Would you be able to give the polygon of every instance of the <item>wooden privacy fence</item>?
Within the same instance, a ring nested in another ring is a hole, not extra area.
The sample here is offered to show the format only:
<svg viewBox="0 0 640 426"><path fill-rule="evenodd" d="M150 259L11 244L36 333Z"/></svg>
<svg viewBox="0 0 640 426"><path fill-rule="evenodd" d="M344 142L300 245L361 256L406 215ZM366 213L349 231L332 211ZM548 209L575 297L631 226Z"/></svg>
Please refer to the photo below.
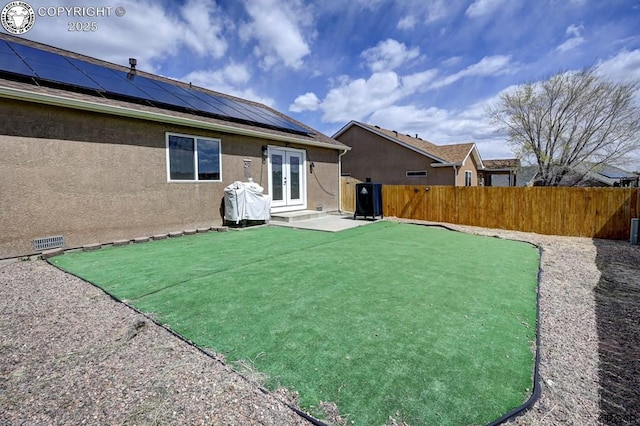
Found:
<svg viewBox="0 0 640 426"><path fill-rule="evenodd" d="M551 235L579 236L609 239L629 239L631 219L640 216L640 190L636 188L577 188L553 187L471 187L383 185L382 191L384 215L402 218L532 232ZM353 184L343 184L346 188L342 193L344 202L342 210L353 211L355 195Z"/></svg>
<svg viewBox="0 0 640 426"><path fill-rule="evenodd" d="M348 212L355 212L355 186L357 183L361 183L361 181L352 177L343 176L341 179L341 191L340 210Z"/></svg>

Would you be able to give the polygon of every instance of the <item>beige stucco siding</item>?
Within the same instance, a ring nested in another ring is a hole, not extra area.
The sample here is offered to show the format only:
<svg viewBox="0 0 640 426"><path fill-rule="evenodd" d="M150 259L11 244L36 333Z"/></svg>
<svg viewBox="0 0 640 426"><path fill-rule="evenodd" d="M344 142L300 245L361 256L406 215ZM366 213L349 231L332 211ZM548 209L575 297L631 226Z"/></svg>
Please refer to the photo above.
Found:
<svg viewBox="0 0 640 426"><path fill-rule="evenodd" d="M470 171L472 175L472 179L471 186L478 186L478 172L477 174L478 165L472 155L469 155L464 162L458 169L456 181L456 186L465 186L465 172Z"/></svg>
<svg viewBox="0 0 640 426"><path fill-rule="evenodd" d="M34 253L32 242L34 238L63 235L68 247L107 242L200 227L208 227L222 224L221 210L225 187L237 180L245 180L243 159L251 159L251 170L255 181L268 188L267 164L262 160L262 145L281 145L269 140L132 119L3 99L0 105L0 258ZM167 182L166 132L221 139L222 157L222 182ZM302 146L315 164L314 176L307 173L309 209L338 210L338 150Z"/></svg>
<svg viewBox="0 0 640 426"><path fill-rule="evenodd" d="M348 173L353 177L362 181L369 177L375 182L391 185L411 185L415 184L442 185L454 185L454 170L450 167L430 167L434 160L422 154L400 145L378 135L372 133L358 126L352 126L338 137L338 140L352 149L342 158L342 173ZM406 171L420 171L427 170L427 177L406 177Z"/></svg>

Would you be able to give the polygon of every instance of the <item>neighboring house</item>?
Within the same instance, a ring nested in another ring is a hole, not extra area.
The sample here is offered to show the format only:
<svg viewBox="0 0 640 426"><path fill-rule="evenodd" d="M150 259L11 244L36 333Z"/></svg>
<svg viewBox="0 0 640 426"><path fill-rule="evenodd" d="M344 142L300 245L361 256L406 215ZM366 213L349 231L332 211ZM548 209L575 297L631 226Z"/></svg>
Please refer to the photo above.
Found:
<svg viewBox="0 0 640 426"><path fill-rule="evenodd" d="M307 209L333 211L339 209L339 158L349 147L264 105L221 94L136 70L134 60L128 68L0 33L0 259L38 252L34 242L49 237L62 235L66 248L222 224L224 188L236 181L247 181L249 177L262 186L272 199L272 212Z"/></svg>
<svg viewBox="0 0 640 426"><path fill-rule="evenodd" d="M483 161L484 168L481 172L483 179L484 186L517 186L517 174L520 167L520 159L487 159Z"/></svg>
<svg viewBox="0 0 640 426"><path fill-rule="evenodd" d="M516 181L516 186L523 187L527 187L534 186L534 183L537 176L538 170L538 166L527 165L525 166L521 166L518 171L518 177Z"/></svg>
<svg viewBox="0 0 640 426"><path fill-rule="evenodd" d="M403 134L376 126L355 121L351 121L336 133L333 138L352 148L342 159L342 176L351 176L359 180L364 181L369 178L374 182L392 185L436 185L477 186L479 182L479 170L483 170L483 163L475 143L468 143L448 145L437 145L415 136Z"/></svg>
<svg viewBox="0 0 640 426"><path fill-rule="evenodd" d="M621 169L621 168L606 164L601 164L588 171L584 179L576 185L578 186L611 187L638 187L639 185L640 175Z"/></svg>
<svg viewBox="0 0 640 426"><path fill-rule="evenodd" d="M595 187L636 187L640 186L640 174L627 171L615 166L602 164L594 167L593 165L577 167L575 172L570 173L562 179L560 186ZM538 174L538 166L522 166L519 171L518 186L535 186L536 179ZM587 169L593 167L590 171Z"/></svg>

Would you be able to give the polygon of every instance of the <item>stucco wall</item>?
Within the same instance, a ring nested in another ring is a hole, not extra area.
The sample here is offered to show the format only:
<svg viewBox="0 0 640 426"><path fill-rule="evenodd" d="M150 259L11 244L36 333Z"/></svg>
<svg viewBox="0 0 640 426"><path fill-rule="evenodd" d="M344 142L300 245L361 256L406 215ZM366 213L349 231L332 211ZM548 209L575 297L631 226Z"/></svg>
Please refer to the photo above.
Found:
<svg viewBox="0 0 640 426"><path fill-rule="evenodd" d="M338 137L339 141L352 148L342 159L342 173L350 173L352 177L362 181L369 177L375 182L391 185L454 185L454 172L452 167L436 168L430 166L433 160L423 155L356 126L352 127ZM406 171L420 171L427 170L427 177L406 177Z"/></svg>
<svg viewBox="0 0 640 426"><path fill-rule="evenodd" d="M244 180L243 158L252 159L251 168L255 181L268 188L267 164L262 162L262 145L282 145L274 141L157 123L3 99L0 107L0 259L34 252L32 242L34 238L63 235L66 245L70 247L222 224L221 207L225 186L237 180ZM167 182L166 145L166 131L221 139L222 156L222 182ZM319 206L328 211L338 210L338 151L328 149L307 147L307 159L315 161L314 177L307 166L308 207L314 209Z"/></svg>
<svg viewBox="0 0 640 426"><path fill-rule="evenodd" d="M462 166L461 165L458 169L456 181L456 186L465 186L465 171L471 171L472 175L472 179L471 186L478 186L478 179L477 166L475 159L470 154L466 159Z"/></svg>

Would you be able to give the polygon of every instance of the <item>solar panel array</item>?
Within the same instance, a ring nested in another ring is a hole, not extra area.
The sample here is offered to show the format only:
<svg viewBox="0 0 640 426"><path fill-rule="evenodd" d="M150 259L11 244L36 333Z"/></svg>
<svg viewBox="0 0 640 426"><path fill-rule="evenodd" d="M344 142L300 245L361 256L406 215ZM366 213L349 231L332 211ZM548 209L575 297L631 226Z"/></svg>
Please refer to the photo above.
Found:
<svg viewBox="0 0 640 426"><path fill-rule="evenodd" d="M113 96L151 104L157 106L170 107L210 116L303 134L309 134L308 130L264 108L193 89L139 75L116 70L108 67L5 40L0 40L0 70L11 74L29 78L44 84L51 83L85 91L95 91L107 96Z"/></svg>

